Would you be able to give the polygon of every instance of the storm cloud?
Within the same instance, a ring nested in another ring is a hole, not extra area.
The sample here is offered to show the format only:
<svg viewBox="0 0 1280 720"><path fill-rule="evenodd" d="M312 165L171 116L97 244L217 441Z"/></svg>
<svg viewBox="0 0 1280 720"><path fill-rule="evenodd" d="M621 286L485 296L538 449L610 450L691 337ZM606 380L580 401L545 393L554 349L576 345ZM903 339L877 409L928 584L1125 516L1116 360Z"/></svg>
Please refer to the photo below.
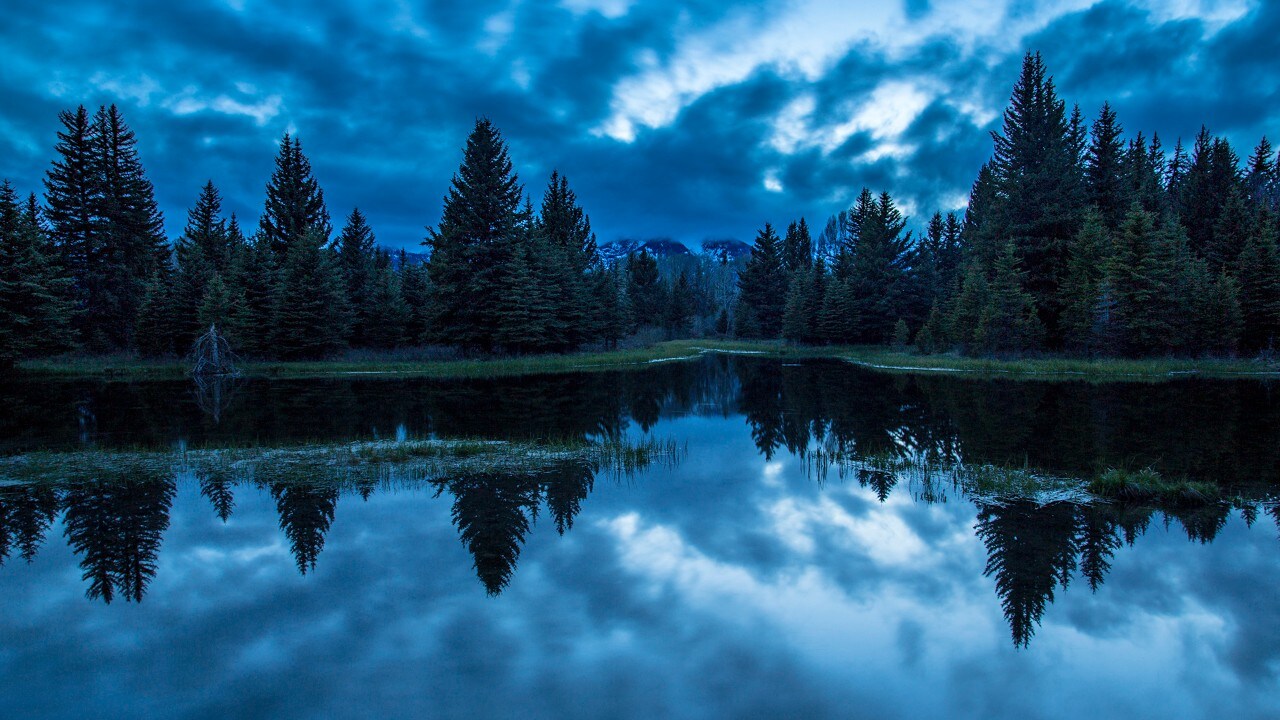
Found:
<svg viewBox="0 0 1280 720"><path fill-rule="evenodd" d="M201 184L211 178L248 228L256 220L278 140L285 131L299 134L336 220L359 205L386 246L414 248L438 215L464 139L477 116L492 118L509 142L517 171L536 201L553 168L569 176L602 239L669 236L693 245L708 237L750 238L763 222L783 223L804 215L815 225L849 204L862 186L891 191L914 217L962 207L977 168L987 157L1023 53L1042 51L1062 95L1090 117L1109 99L1127 131L1159 132L1167 148L1206 125L1231 139L1242 156L1280 124L1274 58L1280 56L1280 7L1246 0L1059 0L907 1L902 3L801 0L740 3L607 0L323 3L232 0L200 2L46 3L18 0L7 5L0 43L7 70L0 77L0 173L23 191L36 191L53 156L58 110L118 102L135 131L171 235L177 235Z"/></svg>

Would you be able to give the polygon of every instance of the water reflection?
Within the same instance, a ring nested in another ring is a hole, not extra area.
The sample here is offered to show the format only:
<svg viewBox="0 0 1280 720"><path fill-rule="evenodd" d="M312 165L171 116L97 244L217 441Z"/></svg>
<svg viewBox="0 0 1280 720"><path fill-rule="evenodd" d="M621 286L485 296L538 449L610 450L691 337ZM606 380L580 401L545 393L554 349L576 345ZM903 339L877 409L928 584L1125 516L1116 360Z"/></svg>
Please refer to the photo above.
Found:
<svg viewBox="0 0 1280 720"><path fill-rule="evenodd" d="M1019 465L1077 477L1113 466L1148 467L1218 483L1250 526L1265 512L1280 522L1272 497L1280 463L1280 401L1266 383L1189 381L1156 385L1057 384L882 375L827 362L792 364L711 356L697 363L669 364L634 372L459 382L384 380L249 381L235 389L235 402L211 417L181 386L166 384L62 383L36 388L10 385L0 390L13 412L0 421L0 443L11 453L30 448L215 446L219 443L337 441L386 437L601 438L679 431L678 419L705 418L726 432L747 432L766 469L785 456L811 463L815 481L840 470L884 505L903 498L926 505L956 499L973 505L973 532L986 552L985 568L1016 647L1028 647L1049 608L1074 579L1098 593L1119 556L1157 523L1178 525L1192 543L1212 543L1228 524L1232 504L1160 508L968 496L909 473L831 462L831 458L886 456ZM90 600L141 602L158 573L160 551L179 483L192 482L223 524L236 517L238 496L247 491L268 493L289 553L300 575L315 573L342 500L369 499L394 486L366 476L345 484L326 477L299 478L281 468L254 473L214 468L188 474L151 468L62 483L0 486L0 564L14 557L31 562L58 522L77 560ZM393 489L431 493L449 505L449 516L483 590L496 597L511 585L537 519L544 514L560 536L570 530L596 486L599 468L583 461L404 478ZM706 522L731 525L740 520L706 506Z"/></svg>

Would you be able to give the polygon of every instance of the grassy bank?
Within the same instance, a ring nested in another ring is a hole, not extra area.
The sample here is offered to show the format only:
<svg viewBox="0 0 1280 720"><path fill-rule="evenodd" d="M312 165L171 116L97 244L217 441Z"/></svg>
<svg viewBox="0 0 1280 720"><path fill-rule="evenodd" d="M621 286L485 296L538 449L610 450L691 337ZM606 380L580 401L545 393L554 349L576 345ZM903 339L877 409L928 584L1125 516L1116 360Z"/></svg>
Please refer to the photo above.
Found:
<svg viewBox="0 0 1280 720"><path fill-rule="evenodd" d="M1101 381L1116 380L1161 380L1189 376L1226 378L1241 377L1280 377L1280 363L1246 359L1108 359L1040 358L1008 359L972 358L955 355L920 355L910 351L876 346L795 346L777 342L711 340L664 341L647 347L604 352L477 359L408 359L395 355L297 362L254 362L245 364L243 371L249 377L307 378L352 375L450 378L493 377L609 370L661 362L687 360L708 352L751 354L783 359L839 359L879 371L899 373L951 373L981 376ZM19 368L28 375L66 378L175 379L185 377L187 366L179 361L148 360L122 356L76 356L23 362Z"/></svg>

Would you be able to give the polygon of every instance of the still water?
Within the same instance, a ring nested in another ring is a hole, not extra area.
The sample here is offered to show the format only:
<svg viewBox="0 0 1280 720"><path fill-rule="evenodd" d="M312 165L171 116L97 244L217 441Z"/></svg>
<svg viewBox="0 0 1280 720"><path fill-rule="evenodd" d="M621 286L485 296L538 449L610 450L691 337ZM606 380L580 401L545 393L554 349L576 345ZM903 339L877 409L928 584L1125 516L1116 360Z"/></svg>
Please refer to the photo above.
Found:
<svg viewBox="0 0 1280 720"><path fill-rule="evenodd" d="M248 381L210 395L178 382L0 385L0 454L207 448L430 438L674 441L678 456L625 473L570 459L536 467L342 485L173 471L0 487L0 718L266 717L270 718L393 717L1273 718L1280 715L1280 513L1272 501L1280 478L1280 389L1260 382L1183 380L1159 384L1050 383L884 375L833 362L792 363L714 356L631 371L516 379L449 381L376 378ZM1110 467L1143 467L1218 484L1234 501L1205 508L1166 509L974 496L915 477L829 466L819 458L838 449L852 456L940 456L1082 478Z"/></svg>

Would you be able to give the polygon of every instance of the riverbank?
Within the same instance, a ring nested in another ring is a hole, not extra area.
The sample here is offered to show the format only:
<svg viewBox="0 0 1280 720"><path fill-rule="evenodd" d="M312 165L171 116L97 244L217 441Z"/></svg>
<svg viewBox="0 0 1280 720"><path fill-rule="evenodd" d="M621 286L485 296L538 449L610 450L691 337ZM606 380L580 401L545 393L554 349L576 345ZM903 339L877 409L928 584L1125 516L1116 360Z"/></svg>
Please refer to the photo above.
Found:
<svg viewBox="0 0 1280 720"><path fill-rule="evenodd" d="M249 362L242 367L245 377L300 378L347 376L402 376L444 378L471 378L600 371L693 359L705 353L747 354L780 359L840 359L873 370L895 373L947 373L986 377L1105 381L1159 381L1190 376L1217 378L1280 378L1280 363L1246 359L1084 359L1050 357L1014 359L972 358L955 355L922 355L910 351L878 346L797 346L778 342L699 339L668 341L641 348L602 352L479 359L406 359L396 355L295 362ZM175 360L150 360L121 356L74 356L23 362L18 368L32 377L126 379L178 379L186 376L187 365Z"/></svg>

